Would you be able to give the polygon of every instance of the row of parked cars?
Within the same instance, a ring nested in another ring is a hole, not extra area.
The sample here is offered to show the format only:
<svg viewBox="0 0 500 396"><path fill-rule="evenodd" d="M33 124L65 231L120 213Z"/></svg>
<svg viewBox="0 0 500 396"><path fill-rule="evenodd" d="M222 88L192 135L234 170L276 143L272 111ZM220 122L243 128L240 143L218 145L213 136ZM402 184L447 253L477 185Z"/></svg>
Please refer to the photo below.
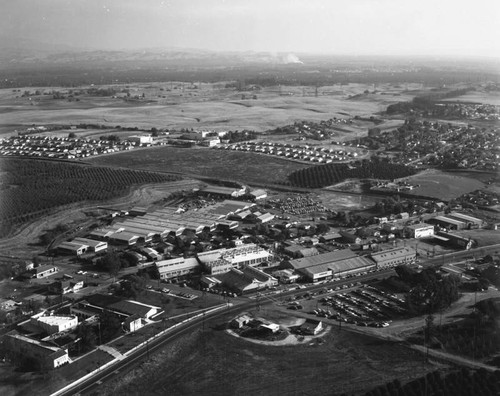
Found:
<svg viewBox="0 0 500 396"><path fill-rule="evenodd" d="M319 300L323 307L318 307L310 312L317 316L336 320L361 326L382 327L388 327L394 316L399 316L405 314L404 300L392 294L386 293L376 288L369 286L365 286L362 288L357 288L348 292L341 292L324 297ZM289 309L297 309L290 307L297 306L290 304Z"/></svg>

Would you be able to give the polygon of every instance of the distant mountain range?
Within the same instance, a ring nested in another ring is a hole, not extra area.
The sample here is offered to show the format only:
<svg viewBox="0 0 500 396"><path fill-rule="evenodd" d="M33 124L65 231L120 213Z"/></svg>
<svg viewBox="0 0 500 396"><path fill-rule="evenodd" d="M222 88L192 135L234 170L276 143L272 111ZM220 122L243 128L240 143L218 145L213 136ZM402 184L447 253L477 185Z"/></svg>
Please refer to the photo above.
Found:
<svg viewBox="0 0 500 396"><path fill-rule="evenodd" d="M290 53L248 52L221 52L206 50L183 48L155 48L131 50L96 50L84 48L79 48L25 39L13 40L4 40L0 36L0 65L29 64L37 63L50 64L63 64L97 62L101 63L135 61L161 61L176 64L197 62L201 64L206 62L211 66L218 64L225 66L237 64L259 63L276 64L301 64L302 62L297 55Z"/></svg>

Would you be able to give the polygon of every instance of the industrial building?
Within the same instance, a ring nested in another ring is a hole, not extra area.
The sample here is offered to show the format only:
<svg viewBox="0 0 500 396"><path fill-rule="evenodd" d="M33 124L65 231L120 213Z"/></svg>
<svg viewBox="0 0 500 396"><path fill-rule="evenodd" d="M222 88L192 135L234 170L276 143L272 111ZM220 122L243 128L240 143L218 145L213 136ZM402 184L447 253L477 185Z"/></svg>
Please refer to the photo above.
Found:
<svg viewBox="0 0 500 396"><path fill-rule="evenodd" d="M416 259L416 252L413 248L407 247L398 248L386 250L371 254L372 261L375 261L377 268L393 267L399 265L406 265L415 263Z"/></svg>
<svg viewBox="0 0 500 396"><path fill-rule="evenodd" d="M200 270L200 265L198 260L195 257L187 258L179 257L181 258L176 258L164 260L160 260L156 262L156 266L161 280L170 280L182 278L190 275L194 274Z"/></svg>
<svg viewBox="0 0 500 396"><path fill-rule="evenodd" d="M197 257L183 258L183 257L157 261L156 266L159 273L160 279L170 280L177 279L191 275L203 269L211 275L216 275L225 273L234 268L242 268L248 266L257 266L266 263L271 260L273 256L266 250L254 244L244 244L234 248L224 249L220 249L198 253Z"/></svg>
<svg viewBox="0 0 500 396"><path fill-rule="evenodd" d="M64 241L57 246L58 251L62 252L63 253L67 253L79 256L85 253L89 247L89 245L77 242L78 241L74 241L68 242L69 241Z"/></svg>
<svg viewBox="0 0 500 396"><path fill-rule="evenodd" d="M436 236L435 234L435 239L442 243L456 247L468 250L474 246L476 242L469 237L460 235L450 232L438 231Z"/></svg>
<svg viewBox="0 0 500 396"><path fill-rule="evenodd" d="M453 212L445 216L449 218L460 221L465 223L465 228L468 229L473 229L482 228L484 223L483 220L467 215L461 213Z"/></svg>
<svg viewBox="0 0 500 396"><path fill-rule="evenodd" d="M468 226L465 222L458 220L445 216L437 216L428 220L427 219L428 223L437 225L443 228L445 228L451 230L460 230L464 229Z"/></svg>
<svg viewBox="0 0 500 396"><path fill-rule="evenodd" d="M294 269L309 281L314 282L331 279L335 276L342 276L350 274L369 270L375 267L374 263L370 260L364 257L359 256L349 249L344 249L308 257L291 260L283 264L287 267Z"/></svg>
<svg viewBox="0 0 500 396"><path fill-rule="evenodd" d="M99 241L87 238L75 238L70 242L75 243L79 243L88 246L87 251L89 250L92 252L96 253L103 252L107 250L108 246L107 242Z"/></svg>

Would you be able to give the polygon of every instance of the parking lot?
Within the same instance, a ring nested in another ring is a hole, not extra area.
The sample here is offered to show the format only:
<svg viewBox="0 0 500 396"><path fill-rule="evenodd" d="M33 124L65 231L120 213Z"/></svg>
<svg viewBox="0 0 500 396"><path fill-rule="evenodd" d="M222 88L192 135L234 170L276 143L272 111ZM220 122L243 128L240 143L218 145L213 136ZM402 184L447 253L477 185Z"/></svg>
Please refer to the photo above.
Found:
<svg viewBox="0 0 500 396"><path fill-rule="evenodd" d="M360 326L381 327L385 327L389 326L393 319L402 317L406 314L406 310L404 306L404 300L396 295L392 294L371 286L358 283L351 283L342 287L338 287L320 290L313 293L305 292L307 293L297 295L286 303L286 308L291 310L298 311L313 315L320 318L326 318Z"/></svg>

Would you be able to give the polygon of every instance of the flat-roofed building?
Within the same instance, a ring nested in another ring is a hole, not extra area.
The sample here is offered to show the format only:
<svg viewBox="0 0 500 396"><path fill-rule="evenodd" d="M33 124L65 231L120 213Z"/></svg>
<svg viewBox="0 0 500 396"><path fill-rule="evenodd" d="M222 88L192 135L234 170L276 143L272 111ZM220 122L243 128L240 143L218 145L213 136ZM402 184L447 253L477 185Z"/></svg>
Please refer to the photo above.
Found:
<svg viewBox="0 0 500 396"><path fill-rule="evenodd" d="M96 253L106 251L108 247L108 246L107 242L86 238L75 238L71 241L73 242L80 243L89 246L90 250Z"/></svg>
<svg viewBox="0 0 500 396"><path fill-rule="evenodd" d="M419 224L414 224L406 226L405 225L405 230L409 233L411 238L416 238L416 239L432 237L434 234L434 226L425 223L421 223Z"/></svg>
<svg viewBox="0 0 500 396"><path fill-rule="evenodd" d="M58 268L54 266L50 265L41 265L43 266L35 267L33 270L33 277L36 278L44 278L55 274L58 272Z"/></svg>
<svg viewBox="0 0 500 396"><path fill-rule="evenodd" d="M377 268L393 267L399 265L407 265L415 263L416 259L416 252L413 248L409 247L403 247L401 248L397 248L386 250L371 254L372 261L375 261Z"/></svg>
<svg viewBox="0 0 500 396"><path fill-rule="evenodd" d="M49 335L73 329L77 327L78 323L78 319L76 315L55 315L44 312L44 313L35 315L30 318L30 323L44 330Z"/></svg>
<svg viewBox="0 0 500 396"><path fill-rule="evenodd" d="M349 249L344 249L312 256L291 260L285 265L295 270L311 282L316 282L333 278L335 276L341 276L369 270L375 267L374 263L365 257L361 257Z"/></svg>
<svg viewBox="0 0 500 396"><path fill-rule="evenodd" d="M254 244L244 244L234 248L226 249L221 249L204 252L198 254L198 259L207 270L212 274L225 272L232 268L242 268L248 266L258 266L264 264L266 264L273 259L273 256L266 250Z"/></svg>

